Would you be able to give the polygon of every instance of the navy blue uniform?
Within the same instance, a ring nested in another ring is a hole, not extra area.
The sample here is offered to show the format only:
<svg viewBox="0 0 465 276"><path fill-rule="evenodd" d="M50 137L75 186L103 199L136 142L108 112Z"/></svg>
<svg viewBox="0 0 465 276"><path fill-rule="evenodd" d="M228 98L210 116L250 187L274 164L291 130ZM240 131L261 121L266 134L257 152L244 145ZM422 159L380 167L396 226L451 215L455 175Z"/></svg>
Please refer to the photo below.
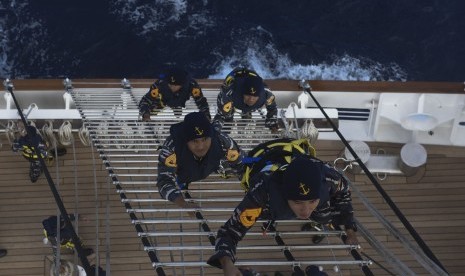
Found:
<svg viewBox="0 0 465 276"><path fill-rule="evenodd" d="M296 219L295 215L288 205L287 201L280 193L279 185L285 185L281 171L269 172L269 166L252 177L250 181L252 187L239 205L235 209L231 218L218 231L216 243L216 253L207 261L210 265L221 268L219 259L224 256L229 256L235 263L236 248L238 243L245 235L259 217L263 219L275 220ZM320 167L325 178L324 185L324 189L321 195L319 204L316 209L312 212L310 219L323 224L331 223L335 225L344 225L346 229L354 229L353 209L351 202L351 194L349 188L349 181L342 174L332 167L317 159L312 160L321 164Z"/></svg>
<svg viewBox="0 0 465 276"><path fill-rule="evenodd" d="M39 160L39 157L36 152L34 145L38 145L38 152L42 158L54 158L49 156L47 151L47 147L41 136L37 132L36 127L28 126L32 135L26 134L26 135L14 140L12 146L12 151L16 152L20 151L23 157L30 162L30 168L29 175L32 182L36 182L41 174L43 169Z"/></svg>
<svg viewBox="0 0 465 276"><path fill-rule="evenodd" d="M192 97L200 112L203 112L209 119L211 117L208 103L198 83L194 79L190 78L182 87L179 92L173 93L168 86L168 82L163 79L159 79L152 84L148 92L144 95L139 103L139 107L140 115L143 116L146 114L155 115L161 110L167 106L171 108L180 108L185 107L185 103Z"/></svg>
<svg viewBox="0 0 465 276"><path fill-rule="evenodd" d="M264 89L264 93L257 93L259 98L255 104L251 106L246 105L243 98L244 94L243 89L243 85L247 78L259 78L261 79L257 73L251 70L243 68L236 68L225 78L217 98L217 113L214 119L216 123L221 125L225 122L232 121L234 113L236 108L242 110L243 117L250 113L259 109L265 106L267 110L265 125L270 128L277 128L277 105L273 94L270 89L265 86Z"/></svg>
<svg viewBox="0 0 465 276"><path fill-rule="evenodd" d="M162 146L159 156L157 185L162 198L172 201L174 201L176 197L181 196L181 192L175 183L186 184L206 178L213 172L220 168L227 167L233 174L240 175L242 168L242 153L234 140L225 134L213 131L211 146L206 156L201 159L197 159L188 148L183 132L182 123L179 123L172 126L170 135Z"/></svg>

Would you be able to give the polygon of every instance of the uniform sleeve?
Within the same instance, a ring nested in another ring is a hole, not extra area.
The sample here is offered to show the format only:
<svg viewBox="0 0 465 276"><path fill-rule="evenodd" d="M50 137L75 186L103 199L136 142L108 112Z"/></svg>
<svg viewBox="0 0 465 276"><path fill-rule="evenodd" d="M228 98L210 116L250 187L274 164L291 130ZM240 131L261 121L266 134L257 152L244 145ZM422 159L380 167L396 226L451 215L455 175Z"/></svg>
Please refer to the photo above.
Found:
<svg viewBox="0 0 465 276"><path fill-rule="evenodd" d="M178 196L182 196L181 191L177 188L176 181L176 170L177 168L176 157L173 139L169 136L163 145L161 149L159 154L158 167L158 171L157 186L161 197L170 201L174 201Z"/></svg>
<svg viewBox="0 0 465 276"><path fill-rule="evenodd" d="M228 256L234 263L236 260L236 250L238 242L243 238L249 229L253 226L260 215L266 203L266 194L263 182L263 178L259 178L258 182L251 191L248 192L240 204L235 209L232 216L218 231L215 246L215 253L211 256L207 262L210 265L221 269L220 259L225 256Z"/></svg>
<svg viewBox="0 0 465 276"><path fill-rule="evenodd" d="M17 139L19 138L15 139L14 140L12 144L12 150L13 152L17 152L21 149L23 145L21 141L21 139Z"/></svg>
<svg viewBox="0 0 465 276"><path fill-rule="evenodd" d="M42 138L42 137L38 135L38 148L42 157L44 158L48 156L48 152L47 149L48 147L46 143Z"/></svg>
<svg viewBox="0 0 465 276"><path fill-rule="evenodd" d="M267 111L265 123L266 127L271 128L277 128L277 106L274 95L269 88L265 88L266 102L265 106L266 106Z"/></svg>
<svg viewBox="0 0 465 276"><path fill-rule="evenodd" d="M338 225L344 225L346 229L356 229L355 224L354 217L354 213L351 200L350 182L344 174L333 167L327 164L326 163L324 167L325 171L326 181L330 183L331 185L330 193L331 199L330 198L333 218L333 224Z"/></svg>
<svg viewBox="0 0 465 276"><path fill-rule="evenodd" d="M232 91L233 93L231 86L227 86L223 85L218 95L217 100L217 112L214 118L214 124L218 124L223 125L224 121L230 121L233 119L234 109L232 98Z"/></svg>
<svg viewBox="0 0 465 276"><path fill-rule="evenodd" d="M207 117L209 119L211 119L209 105L205 96L204 96L201 88L195 80L191 80L190 85L190 92L192 97L200 112L204 113Z"/></svg>
<svg viewBox="0 0 465 276"><path fill-rule="evenodd" d="M225 177L232 175L236 175L240 179L243 172L243 167L242 160L244 156L243 152L235 141L231 137L224 133L220 133L219 136L223 152L224 152L225 156L220 162L223 169L224 169Z"/></svg>
<svg viewBox="0 0 465 276"><path fill-rule="evenodd" d="M139 112L142 117L146 114L156 114L158 110L164 108L164 105L162 101L162 96L156 84L157 83L153 83L150 88L148 92L144 95L139 103Z"/></svg>

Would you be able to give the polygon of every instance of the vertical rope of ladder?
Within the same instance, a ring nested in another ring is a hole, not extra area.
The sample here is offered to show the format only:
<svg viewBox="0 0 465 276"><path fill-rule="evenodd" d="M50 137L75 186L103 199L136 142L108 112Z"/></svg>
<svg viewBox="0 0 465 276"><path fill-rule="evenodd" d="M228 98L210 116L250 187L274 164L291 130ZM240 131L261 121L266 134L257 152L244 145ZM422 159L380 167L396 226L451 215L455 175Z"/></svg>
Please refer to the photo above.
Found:
<svg viewBox="0 0 465 276"><path fill-rule="evenodd" d="M349 150L352 155L358 163L378 191L386 201L386 202L390 207L405 227L418 244L425 254L439 266L443 270L447 273L446 269L444 267L436 257L420 236L406 218L387 193L371 173L365 165L360 159L357 154L349 144L345 138L335 125L334 123L327 114L312 93L310 85L307 82L303 81L300 84L305 92L309 94L322 113L325 117L328 122L344 144Z"/></svg>
<svg viewBox="0 0 465 276"><path fill-rule="evenodd" d="M112 182L118 190L123 190L116 175L110 165L110 162L106 156L103 146L99 145L98 134L94 130L90 130L89 133L96 148L100 155L105 167L109 174L110 178ZM76 107L82 118L84 123L88 124L88 121L84 113L79 101L74 93L71 89L67 88L67 89L71 90L70 93L75 103ZM127 197L124 192L119 193L120 197L124 202L125 209L132 209L131 204L127 201ZM152 263L158 263L159 261L154 251L146 251ZM151 247L151 244L147 237L141 236L141 240L144 247ZM160 276L164 276L166 275L162 267L155 267L156 272ZM140 234L144 232L143 228L138 224L133 224L138 234ZM129 215L132 221L138 220L137 216L134 213L130 212Z"/></svg>
<svg viewBox="0 0 465 276"><path fill-rule="evenodd" d="M131 87L130 81L125 78L124 78L121 83L123 90L124 91L128 93L132 102L135 106L138 106L138 102L132 90L132 85ZM153 242L154 239L155 241L155 245L157 242L156 238L148 237L147 238L151 245ZM144 226L148 233L148 231L149 227L146 225L144 225ZM146 219L144 213L141 213L142 218ZM139 127L140 126L136 123L135 122L135 127ZM136 192L135 197L138 198L138 194ZM151 183L152 182L149 176L149 183ZM152 131L155 136L155 134L152 130L149 130L151 133ZM140 203L139 202L139 207L141 207ZM148 195L151 197L151 194ZM132 175L130 178L132 179ZM155 227L155 225L152 226Z"/></svg>
<svg viewBox="0 0 465 276"><path fill-rule="evenodd" d="M74 136L72 140L71 139L73 154L73 161L74 191L74 209L75 221L76 233L79 237L79 217L80 215L78 211L79 207L79 192L78 185L77 166L77 162ZM55 160L57 161L58 157L56 145L55 147Z"/></svg>

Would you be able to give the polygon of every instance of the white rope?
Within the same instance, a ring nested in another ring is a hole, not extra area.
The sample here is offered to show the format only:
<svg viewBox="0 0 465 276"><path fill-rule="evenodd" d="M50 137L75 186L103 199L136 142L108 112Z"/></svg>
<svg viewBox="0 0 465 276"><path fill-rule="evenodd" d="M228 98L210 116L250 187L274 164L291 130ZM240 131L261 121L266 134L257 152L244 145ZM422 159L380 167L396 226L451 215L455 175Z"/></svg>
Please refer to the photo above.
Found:
<svg viewBox="0 0 465 276"><path fill-rule="evenodd" d="M10 145L11 145L16 137L15 138L15 133L18 129L17 130L17 126L15 122L11 120L9 120L7 125L5 129L5 133L8 141Z"/></svg>
<svg viewBox="0 0 465 276"><path fill-rule="evenodd" d="M43 126L42 129L42 136L43 136L46 143L50 148L56 148L57 144L57 140L53 132L53 123L51 120L47 120Z"/></svg>
<svg viewBox="0 0 465 276"><path fill-rule="evenodd" d="M308 139L311 145L315 145L316 142L318 138L319 132L317 128L315 126L312 119L307 119L301 129L302 133L302 138L304 138Z"/></svg>
<svg viewBox="0 0 465 276"><path fill-rule="evenodd" d="M89 146L91 142L89 132L86 126L83 124L79 130L78 132L78 136L82 144L86 146Z"/></svg>
<svg viewBox="0 0 465 276"><path fill-rule="evenodd" d="M60 144L65 145L63 146L71 145L73 139L72 130L72 126L70 122L68 121L64 121L60 127L58 131L58 135Z"/></svg>

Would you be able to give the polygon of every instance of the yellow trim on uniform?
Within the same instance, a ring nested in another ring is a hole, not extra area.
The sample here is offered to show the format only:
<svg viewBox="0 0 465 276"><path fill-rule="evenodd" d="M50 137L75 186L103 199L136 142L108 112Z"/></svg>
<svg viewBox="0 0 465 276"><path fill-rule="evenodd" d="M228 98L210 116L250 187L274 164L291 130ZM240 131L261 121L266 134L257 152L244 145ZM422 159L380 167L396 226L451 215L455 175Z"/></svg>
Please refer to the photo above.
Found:
<svg viewBox="0 0 465 276"><path fill-rule="evenodd" d="M302 154L307 154L313 157L316 157L316 151L314 147L310 143L308 139L298 139L288 142L279 142L268 145L267 148L271 149L271 148L279 146L285 151L292 152L294 148L295 150ZM249 189L250 174L253 169L248 166L244 166L246 168L241 181L241 187L247 192ZM266 149L259 149L252 157L259 157ZM270 171L275 171L280 167L276 164L273 164L270 169ZM285 156L284 158L287 163L290 163L292 159L292 156Z"/></svg>
<svg viewBox="0 0 465 276"><path fill-rule="evenodd" d="M233 162L237 160L239 156L239 152L237 150L231 149L233 150L229 149L228 148L227 155L227 159L228 161L232 161Z"/></svg>
<svg viewBox="0 0 465 276"><path fill-rule="evenodd" d="M226 112L230 112L232 108L232 101L227 103L223 106L223 111Z"/></svg>
<svg viewBox="0 0 465 276"><path fill-rule="evenodd" d="M225 83L228 87L234 79L234 77L232 76L228 76L225 81Z"/></svg>
<svg viewBox="0 0 465 276"><path fill-rule="evenodd" d="M153 88L150 92L151 97L156 98L158 98L159 94L159 92L158 88Z"/></svg>
<svg viewBox="0 0 465 276"><path fill-rule="evenodd" d="M199 97L201 94L201 90L198 88L194 88L193 87L192 92L193 97Z"/></svg>
<svg viewBox="0 0 465 276"><path fill-rule="evenodd" d="M240 217L240 221L242 225L246 227L250 227L254 224L261 213L262 209L263 208L255 208L251 209L247 209L241 212Z"/></svg>
<svg viewBox="0 0 465 276"><path fill-rule="evenodd" d="M176 154L174 153L172 154L165 159L165 165L169 167L177 167L176 158Z"/></svg>

